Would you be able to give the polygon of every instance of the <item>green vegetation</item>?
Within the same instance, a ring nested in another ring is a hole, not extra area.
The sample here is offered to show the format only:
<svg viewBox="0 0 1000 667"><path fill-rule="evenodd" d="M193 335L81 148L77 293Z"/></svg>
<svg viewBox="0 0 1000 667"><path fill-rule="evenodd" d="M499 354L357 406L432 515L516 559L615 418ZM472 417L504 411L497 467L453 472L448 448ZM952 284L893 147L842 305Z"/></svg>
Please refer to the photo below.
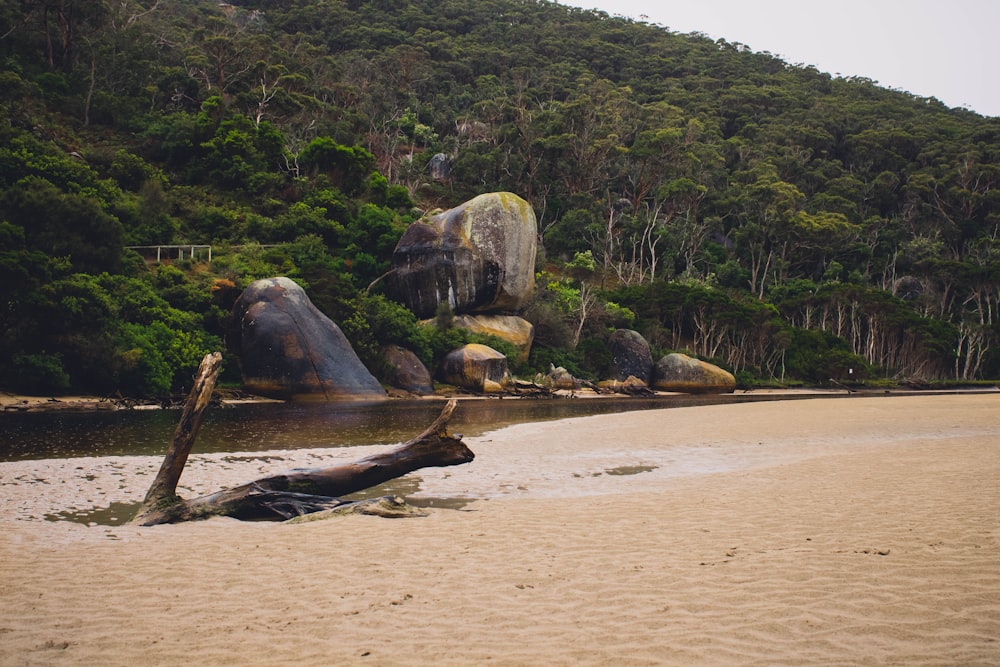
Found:
<svg viewBox="0 0 1000 667"><path fill-rule="evenodd" d="M510 190L532 203L542 228L537 299L526 314L539 330L527 373L555 363L585 377L599 377L606 362L602 344L615 326L639 329L658 353L679 349L715 361L748 383L906 380L971 382L1000 376L1000 121L855 79L840 79L729 43L537 0L446 0L442 1L250 0L228 5L212 1L0 0L0 386L10 390L160 395L183 389L202 354L223 347L230 305L249 280L286 274L303 284L318 307L341 325L365 362L378 374L378 346L392 341L410 347L429 364L459 335L446 327L420 328L410 313L368 288L387 268L396 240L422 210L450 207L483 192ZM127 246L211 244L212 262L186 256L160 264ZM449 178L434 180L428 166L436 154L448 156Z"/></svg>

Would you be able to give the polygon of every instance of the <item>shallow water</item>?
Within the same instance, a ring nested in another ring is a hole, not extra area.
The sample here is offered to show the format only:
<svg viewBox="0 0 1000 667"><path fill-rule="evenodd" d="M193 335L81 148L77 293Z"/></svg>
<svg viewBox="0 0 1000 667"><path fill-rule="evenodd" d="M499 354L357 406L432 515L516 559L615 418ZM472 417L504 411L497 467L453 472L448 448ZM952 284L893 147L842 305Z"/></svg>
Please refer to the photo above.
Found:
<svg viewBox="0 0 1000 667"><path fill-rule="evenodd" d="M437 417L445 402L436 400L393 400L376 402L244 404L206 411L194 450L201 453L240 452L358 446L401 443L417 435ZM172 437L180 412L175 410L124 410L109 412L67 412L0 414L0 461L105 456L162 455ZM758 393L702 396L672 395L649 398L628 397L616 398L486 399L461 401L449 424L449 432L471 437L511 424L629 411L790 398Z"/></svg>
<svg viewBox="0 0 1000 667"><path fill-rule="evenodd" d="M650 447L639 448L617 439L619 429L626 431L633 420L627 417L610 431L594 427L599 445L582 452L560 437L563 425L539 429L533 423L591 415L716 404L816 398L817 394L769 394L717 396L670 395L653 398L548 399L544 400L494 399L461 401L448 427L451 433L468 439L487 466L459 470L425 469L358 493L347 499L392 495L404 496L412 505L460 511L474 501L531 494L535 497L563 497L592 494L627 483L633 488L669 483L672 478L742 469L774 461L777 454L752 438L719 445L711 435L711 424L704 422L708 435L675 442L668 428L652 436ZM68 521L94 526L121 526L133 516L139 499L157 470L180 413L176 411L0 414L0 486L19 519ZM182 495L192 497L290 468L335 465L412 438L433 421L445 403L439 399L369 403L312 403L244 405L209 411L187 469ZM693 422L699 432L706 413L699 411ZM655 422L672 423L670 415L652 415ZM526 424L506 431L495 437L492 431L515 424ZM797 408L780 406L775 416ZM805 448L795 447L794 456L804 455ZM529 445L517 449L526 434Z"/></svg>

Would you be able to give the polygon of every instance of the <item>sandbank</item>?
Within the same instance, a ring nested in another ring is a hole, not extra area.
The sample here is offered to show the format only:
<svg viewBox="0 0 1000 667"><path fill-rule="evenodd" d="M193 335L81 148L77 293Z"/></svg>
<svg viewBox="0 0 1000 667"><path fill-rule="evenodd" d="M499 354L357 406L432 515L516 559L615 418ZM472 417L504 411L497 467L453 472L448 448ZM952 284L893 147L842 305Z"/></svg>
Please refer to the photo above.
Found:
<svg viewBox="0 0 1000 667"><path fill-rule="evenodd" d="M0 463L0 665L942 665L1000 665L1000 394L823 398L655 410L513 426L465 440L478 456L469 466L419 471L399 488L428 511L428 517L403 519L354 516L302 524L243 523L227 519L149 528L69 522L65 516L140 499L160 462L155 457L106 457ZM182 479L181 495L195 495L296 465L322 465L366 455L368 448L194 455Z"/></svg>

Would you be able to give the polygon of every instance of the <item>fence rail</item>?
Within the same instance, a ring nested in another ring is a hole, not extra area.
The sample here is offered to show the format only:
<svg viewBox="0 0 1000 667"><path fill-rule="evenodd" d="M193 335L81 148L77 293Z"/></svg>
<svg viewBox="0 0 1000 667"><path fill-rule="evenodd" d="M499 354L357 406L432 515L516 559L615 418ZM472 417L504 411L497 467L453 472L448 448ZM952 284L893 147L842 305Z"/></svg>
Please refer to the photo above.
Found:
<svg viewBox="0 0 1000 667"><path fill-rule="evenodd" d="M207 255L207 260L210 264L212 260L212 245L185 244L183 245L159 245L137 246L126 246L127 249L135 250L145 257L151 258L152 251L155 251L155 258L157 262L161 262L166 259L182 261L186 258L192 261L197 261L199 251L203 256ZM147 254L140 251L149 251Z"/></svg>

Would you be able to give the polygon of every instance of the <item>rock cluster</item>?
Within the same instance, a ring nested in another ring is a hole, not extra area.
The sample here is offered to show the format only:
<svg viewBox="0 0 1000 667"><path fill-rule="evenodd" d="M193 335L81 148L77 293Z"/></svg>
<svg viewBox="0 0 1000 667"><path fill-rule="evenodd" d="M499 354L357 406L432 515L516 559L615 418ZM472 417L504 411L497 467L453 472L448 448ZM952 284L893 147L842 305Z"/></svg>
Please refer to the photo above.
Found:
<svg viewBox="0 0 1000 667"><path fill-rule="evenodd" d="M393 255L392 270L386 277L387 293L424 319L437 315L440 304L447 304L454 314L453 324L473 332L495 336L511 343L518 351L517 362L526 361L533 341L534 326L516 315L530 300L534 283L536 220L526 201L508 192L482 195L460 206L412 224L400 240ZM366 398L385 397L385 391L362 363L337 325L316 309L300 287L285 277L253 282L236 301L230 346L239 356L246 388L259 394L280 397ZM644 388L691 393L734 392L735 376L716 366L675 352L654 363L648 342L636 330L615 330L609 340L610 363L603 387L635 394ZM447 354L436 376L443 382L475 391L500 391L510 379L505 355L485 345L471 344ZM392 345L383 350L392 385L416 394L433 394L432 376L413 352ZM563 371L545 379L551 387L575 389L579 381Z"/></svg>
<svg viewBox="0 0 1000 667"><path fill-rule="evenodd" d="M511 193L501 192L481 195L455 208L428 217L412 224L400 239L393 254L392 269L385 279L385 289L389 297L405 305L421 319L433 318L444 303L455 316L454 325L476 333L492 335L509 342L518 349L517 362L526 361L534 338L534 326L516 315L528 305L534 289L534 265L537 246L537 224L533 210L525 200ZM477 364L447 362L451 367L439 370L439 378L448 383L479 391L484 387ZM463 368L470 372L464 377L458 370ZM493 349L492 355L504 356Z"/></svg>
<svg viewBox="0 0 1000 667"><path fill-rule="evenodd" d="M511 315L493 314L485 314L473 315L459 315L454 318L453 325L465 329L473 333L491 335L507 342L514 346L518 352L515 362L522 363L527 361L534 338L534 326L523 318Z"/></svg>

